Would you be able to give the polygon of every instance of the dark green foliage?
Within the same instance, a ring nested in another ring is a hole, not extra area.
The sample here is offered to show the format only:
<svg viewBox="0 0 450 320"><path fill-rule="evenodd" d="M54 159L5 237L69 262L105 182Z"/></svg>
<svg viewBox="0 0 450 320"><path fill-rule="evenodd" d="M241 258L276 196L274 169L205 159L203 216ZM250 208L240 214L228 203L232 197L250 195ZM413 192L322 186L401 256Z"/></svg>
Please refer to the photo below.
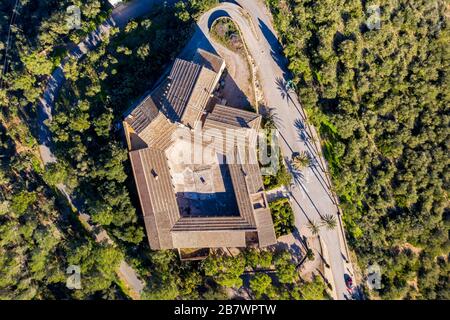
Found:
<svg viewBox="0 0 450 320"><path fill-rule="evenodd" d="M202 269L206 276L210 277L218 284L225 287L233 287L238 290L244 283L243 279L249 277L249 286L254 297L258 299L329 299L328 294L325 292L326 286L321 278L315 277L311 283L300 279L296 265L292 260L291 252L285 251L281 251L276 253L266 250L248 249L236 256L227 256L219 254L215 254L208 257L202 264ZM215 292L209 288L208 292ZM209 293L205 297L209 296Z"/></svg>
<svg viewBox="0 0 450 320"><path fill-rule="evenodd" d="M274 173L269 175L265 175L263 178L264 187L268 190L274 189L283 186L288 186L291 184L292 178L291 174L288 172L281 154L281 151L280 153L278 167L278 169Z"/></svg>
<svg viewBox="0 0 450 320"><path fill-rule="evenodd" d="M284 284L295 284L298 280L298 273L296 269L296 265L291 261L292 259L291 255L285 251L278 254L275 258L275 264L279 281Z"/></svg>
<svg viewBox="0 0 450 320"><path fill-rule="evenodd" d="M65 67L66 85L62 89L51 126L59 160L43 169L38 158L36 139L31 134L36 132L35 101L42 93L48 76L66 55L69 42L77 43L107 17L106 2L97 0L75 1L82 9L82 30L68 30L65 23L67 6L73 1L35 0L21 1L7 0L0 3L0 59L3 67L5 48L9 25L15 2L17 15L11 30L5 75L0 80L0 293L1 299L124 299L116 283L116 269L125 252L133 254L127 256L148 282L151 288L149 296L199 298L198 288L203 276L195 267L199 264L180 263L174 252L169 260L153 258L145 241L143 228L129 194L130 182L126 151L116 125L129 105L152 86L157 77L176 54L191 34L193 18L218 1L189 1L189 23L179 23L173 16L173 10L168 7L161 8L151 17L131 22L122 31L112 30L110 38L80 61L69 60ZM105 225L111 236L119 240L117 248L96 244L84 230L66 202L53 186L64 183L76 200L85 199L86 212L91 214L93 220ZM82 290L66 289L66 269L71 263L81 267ZM211 288L210 294L223 294L220 288Z"/></svg>
<svg viewBox="0 0 450 320"><path fill-rule="evenodd" d="M283 186L290 186L292 179L292 175L288 171L284 162L281 152L280 148L276 146L278 146L277 141L271 141L276 139L275 122L272 115L268 115L263 120L263 126L265 130L265 136L267 149L267 156L269 159L272 155L272 148L277 148L279 154L278 159L278 163L273 166L275 167L268 167L272 164L262 164L262 167L266 169L267 171L266 175L263 176L263 181L265 189L268 190ZM260 148L263 146L259 146Z"/></svg>
<svg viewBox="0 0 450 320"><path fill-rule="evenodd" d="M188 0L186 1L178 1L175 5L175 16L183 22L187 22L194 19L198 18L200 14L210 9L214 6L220 2L217 0Z"/></svg>
<svg viewBox="0 0 450 320"><path fill-rule="evenodd" d="M76 174L77 183L73 189L74 193L85 200L86 210L91 216L93 221L106 227L109 232L126 247L127 243L140 244L144 238L143 223L135 209L139 201L130 197L135 191L123 135L120 134L121 130L114 130L121 122L124 113L131 104L151 88L159 76L181 49L192 33L193 20L181 21L174 18L174 8L162 5L157 7L149 16L130 22L121 30L113 29L108 39L102 43L95 51L89 52L85 58L79 61L69 61L65 68L69 75L68 80L61 91L53 120L50 125L57 148L57 156L70 166L68 170ZM210 1L191 1L189 5L189 14L194 16L211 5ZM150 250L145 242L138 250Z"/></svg>
<svg viewBox="0 0 450 320"><path fill-rule="evenodd" d="M243 283L240 277L243 274L245 266L245 260L243 255L238 255L237 257L225 256L211 256L206 259L203 263L203 268L206 276L212 276L215 281L219 284L223 286L228 287L240 288Z"/></svg>
<svg viewBox="0 0 450 320"><path fill-rule="evenodd" d="M351 246L356 250L362 269L375 260L386 271L383 275L381 296L387 298L443 298L443 287L448 286L448 273L431 258L424 268L424 260L419 255L444 256L448 254L448 225L444 222L448 209L448 184L449 96L448 20L445 16L446 2L441 0L397 1L380 4L381 29L370 30L366 23L370 15L367 7L377 3L348 0L343 1L325 0L268 0L274 19L302 104L306 109L310 122L318 128L323 139L323 149L329 164L334 185L344 212L343 218ZM403 260L401 246L411 243L416 249L408 260L416 262L415 266ZM415 289L412 283L426 277L425 284Z"/></svg>
<svg viewBox="0 0 450 320"><path fill-rule="evenodd" d="M51 186L55 186L58 184L64 184L72 188L76 187L77 182L76 178L73 173L68 166L61 161L57 161L59 162L48 163L43 172L43 178L47 184Z"/></svg>
<svg viewBox="0 0 450 320"><path fill-rule="evenodd" d="M264 250L248 249L245 253L244 255L246 260L246 265L253 268L254 269L262 268L263 269L267 269L271 267L272 265L272 255L273 255L271 251Z"/></svg>
<svg viewBox="0 0 450 320"><path fill-rule="evenodd" d="M73 4L73 1L65 0L58 1L48 0L39 0L19 1L8 0L0 2L0 26L0 58L3 68L5 47L11 20L14 22L10 33L8 53L6 68L7 74L3 77L0 92L0 106L7 106L11 108L19 108L36 101L42 89L42 82L54 69L60 62L62 57L65 53L64 44L68 41L78 42L99 23L104 20L106 15L104 2L99 0L76 1L82 11L81 30L69 29L66 20L68 18L67 7ZM14 8L17 14L11 19Z"/></svg>
<svg viewBox="0 0 450 320"><path fill-rule="evenodd" d="M264 273L257 273L250 281L250 287L255 295L257 299L261 299L262 296L269 293L272 285L272 280L269 275L268 275Z"/></svg>
<svg viewBox="0 0 450 320"><path fill-rule="evenodd" d="M116 277L116 271L120 263L123 259L123 254L115 247L99 245L89 242L78 247L74 250L69 252L67 259L69 265L75 265L80 267L81 274L81 285L82 289L75 291L74 296L77 298L84 298L91 293L105 290L111 287L112 283Z"/></svg>
<svg viewBox="0 0 450 320"><path fill-rule="evenodd" d="M69 163L78 176L79 186L75 191L88 200L87 209L94 221L108 227L114 236L123 241L138 243L143 239L143 229L130 198L128 188L134 193L128 161L127 153L122 136L112 132L113 122L121 119L130 102L151 88L157 76L176 54L190 34L189 24L185 25L171 18L173 14L170 8L161 7L150 17L131 22L122 30L114 30L110 40L105 42L94 52L89 53L86 59L77 62L73 67L78 70L76 78L71 78L62 91L51 126L58 149L58 156Z"/></svg>
<svg viewBox="0 0 450 320"><path fill-rule="evenodd" d="M14 213L18 216L20 216L25 213L25 212L29 207L31 205L36 202L36 194L32 192L23 191L16 194L12 196L10 207L13 213Z"/></svg>
<svg viewBox="0 0 450 320"><path fill-rule="evenodd" d="M33 166L35 155L24 150L17 154L14 141L5 129L0 118L0 153L6 157L0 157L0 299L54 299L91 298L106 288L110 288L115 280L118 252L111 254L115 249L99 246L86 237L79 225L69 218L71 214L67 204L57 198L59 196L41 180L41 168ZM66 288L66 268L71 264L81 265L82 269L82 290L73 291ZM64 166L58 163L50 165L44 172L44 177L51 186L67 177Z"/></svg>
<svg viewBox="0 0 450 320"><path fill-rule="evenodd" d="M330 298L326 292L327 287L323 279L319 276L315 276L311 282L304 282L299 286L294 289L293 295L299 300L325 300Z"/></svg>
<svg viewBox="0 0 450 320"><path fill-rule="evenodd" d="M271 210L272 217L277 238L283 235L289 234L294 230L295 226L294 215L288 199L286 198L280 198L280 199L270 202L269 206Z"/></svg>

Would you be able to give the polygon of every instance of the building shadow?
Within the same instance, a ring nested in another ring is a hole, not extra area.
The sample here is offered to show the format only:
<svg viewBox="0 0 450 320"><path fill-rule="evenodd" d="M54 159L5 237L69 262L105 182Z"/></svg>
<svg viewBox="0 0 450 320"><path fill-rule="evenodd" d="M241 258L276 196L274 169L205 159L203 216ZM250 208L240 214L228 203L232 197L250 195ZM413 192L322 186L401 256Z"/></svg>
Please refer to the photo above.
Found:
<svg viewBox="0 0 450 320"><path fill-rule="evenodd" d="M264 109L267 111L265 116L271 120L277 129L278 128L284 128L284 124L283 124L281 119L278 114L277 109L276 107L265 107Z"/></svg>
<svg viewBox="0 0 450 320"><path fill-rule="evenodd" d="M224 98L230 105L251 111L252 109L251 104L247 96L240 88L234 79L229 73L227 69L226 69L223 76L221 77L221 81L223 81L223 89L222 84L220 89L218 93L219 98Z"/></svg>

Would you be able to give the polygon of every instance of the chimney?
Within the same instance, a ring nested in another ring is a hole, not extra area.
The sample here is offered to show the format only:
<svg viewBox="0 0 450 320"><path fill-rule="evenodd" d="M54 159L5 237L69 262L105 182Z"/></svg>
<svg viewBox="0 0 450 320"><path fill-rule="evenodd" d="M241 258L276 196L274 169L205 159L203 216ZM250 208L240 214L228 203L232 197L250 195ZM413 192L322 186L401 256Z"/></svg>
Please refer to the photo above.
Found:
<svg viewBox="0 0 450 320"><path fill-rule="evenodd" d="M154 169L152 169L151 172L153 176L155 179L156 180L158 180L158 175Z"/></svg>

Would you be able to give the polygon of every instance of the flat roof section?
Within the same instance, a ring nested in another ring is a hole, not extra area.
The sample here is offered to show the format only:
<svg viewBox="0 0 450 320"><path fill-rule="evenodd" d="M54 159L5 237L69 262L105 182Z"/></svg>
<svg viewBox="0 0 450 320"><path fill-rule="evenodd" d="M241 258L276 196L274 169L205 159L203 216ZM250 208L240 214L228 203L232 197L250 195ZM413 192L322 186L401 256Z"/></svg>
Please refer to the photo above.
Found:
<svg viewBox="0 0 450 320"><path fill-rule="evenodd" d="M178 139L167 151L167 160L178 205L180 209L180 215L197 217L204 216L239 216L239 211L235 197L228 165L222 163L223 155L215 154L208 157L204 157L199 164L195 164L194 159L183 159L178 157L178 155L192 152L192 144L186 139Z"/></svg>

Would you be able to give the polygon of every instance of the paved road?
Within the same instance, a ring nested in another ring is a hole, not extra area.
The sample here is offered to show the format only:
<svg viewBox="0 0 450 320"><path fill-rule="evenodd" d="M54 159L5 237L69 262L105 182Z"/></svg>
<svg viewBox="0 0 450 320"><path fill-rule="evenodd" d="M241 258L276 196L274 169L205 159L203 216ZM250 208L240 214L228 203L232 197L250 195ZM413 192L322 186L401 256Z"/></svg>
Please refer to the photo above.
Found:
<svg viewBox="0 0 450 320"><path fill-rule="evenodd" d="M331 197L329 183L324 173L326 166L320 153L308 137L315 136L314 128L305 128L304 113L296 95L285 88L288 75L285 60L271 24L270 15L259 0L233 1L239 5L224 2L218 7L206 13L200 18L197 29L192 39L182 54L187 57L193 53L197 47L215 50L209 38L209 27L215 18L228 15L239 25L250 52L257 65L259 78L267 106L274 109L277 126L280 133L282 153L288 157L294 152L307 151L317 160L315 165L303 171L301 175L292 171L296 179L291 191L291 198L298 228L302 231L309 220L320 221L320 217L326 214L337 214L338 210ZM129 20L147 13L154 4L162 1L152 0L136 0L114 10L112 16L84 41L72 49L62 64L66 62L69 57L80 58L99 43L102 35L108 33L112 26L122 26ZM38 111L40 148L41 156L45 164L57 161L51 150L50 133L44 121L51 118L55 99L64 80L63 68L61 64L54 72L41 99ZM341 229L331 231L323 230L319 233L326 246L333 277L330 281L335 289L337 299L343 299L346 292L344 278L347 267L353 273L351 265L345 262L346 256L345 245ZM140 280L136 286L137 277L132 269L125 267L123 271L128 273L129 284L139 291ZM247 16L242 15L247 11Z"/></svg>
<svg viewBox="0 0 450 320"><path fill-rule="evenodd" d="M55 101L61 86L65 81L63 69L64 64L71 58L79 59L85 55L88 51L93 49L101 42L103 37L109 32L112 27L119 27L123 26L130 20L148 13L154 5L162 2L157 0L136 0L120 6L114 9L110 17L83 41L69 50L68 54L59 67L55 69L48 81L47 86L43 94L39 100L38 115L39 147L42 160L44 164L55 162L56 158L52 152L52 143L49 129L44 120L51 119L54 108ZM132 297L137 299L145 284L138 277L135 271L123 260L119 266L118 275L130 289ZM67 192L66 186L62 185L57 185L58 189L65 195L70 204L71 202L79 213L80 219L84 221L90 231L95 232L95 237L98 242L105 241L112 242L105 231L98 226L94 226L89 223L89 216L82 213L81 205L75 203Z"/></svg>
<svg viewBox="0 0 450 320"><path fill-rule="evenodd" d="M327 214L333 214L341 222L330 189L330 183L325 174L327 169L320 150L310 137L316 137L316 133L313 128L306 127L304 112L295 93L285 88L290 74L286 67L287 63L271 23L270 14L260 0L239 0L234 3L223 3L203 15L198 22L198 28L193 38L182 54L188 58L198 46L211 50L215 50L215 45L209 36L209 28L214 20L221 16L229 16L239 25L249 50L257 66L259 79L264 95L266 105L273 110L275 120L280 136L280 144L284 156L289 159L293 152L306 151L314 158L314 165L299 173L290 168L291 172L294 176L294 183L290 191L291 200L295 215L297 228L304 234L309 232L305 227L310 220L320 222L322 217ZM352 265L346 262L347 256L346 247L342 229L339 227L331 231L322 228L320 232L321 240L325 243L332 276L329 280L334 289L334 299L345 299L344 295L348 295L344 279L344 274L349 273L353 274Z"/></svg>

